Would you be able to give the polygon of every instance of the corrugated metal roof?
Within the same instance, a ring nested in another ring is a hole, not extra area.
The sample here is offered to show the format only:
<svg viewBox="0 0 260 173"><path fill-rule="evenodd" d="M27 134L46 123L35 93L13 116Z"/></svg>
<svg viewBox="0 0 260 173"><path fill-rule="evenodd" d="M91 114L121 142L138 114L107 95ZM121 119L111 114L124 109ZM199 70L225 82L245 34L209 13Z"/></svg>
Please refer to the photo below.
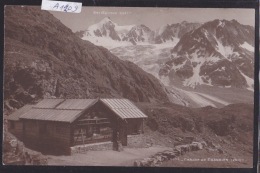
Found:
<svg viewBox="0 0 260 173"><path fill-rule="evenodd" d="M57 106L55 109L62 109L83 110L87 108L92 105L98 101L97 99L68 99L66 100Z"/></svg>
<svg viewBox="0 0 260 173"><path fill-rule="evenodd" d="M26 113L20 116L21 119L39 120L51 121L66 122L72 122L81 114L82 110L67 110L49 109L41 109L33 108Z"/></svg>
<svg viewBox="0 0 260 173"><path fill-rule="evenodd" d="M65 100L63 99L44 99L38 103L33 107L37 108L54 108L59 104Z"/></svg>
<svg viewBox="0 0 260 173"><path fill-rule="evenodd" d="M133 108L129 109L124 108L120 109L113 109L114 112L122 118L124 119L129 118L147 118L147 116L138 109L131 109Z"/></svg>
<svg viewBox="0 0 260 173"><path fill-rule="evenodd" d="M17 110L11 114L6 118L9 120L18 121L20 116L25 113L29 111L32 107L34 105L26 105L21 108Z"/></svg>
<svg viewBox="0 0 260 173"><path fill-rule="evenodd" d="M19 120L19 117L23 119L40 120L51 121L68 122L72 122L81 115L82 112L96 103L98 99L45 99L34 105L27 105L17 111L9 116L9 119ZM138 109L132 102L127 99L102 99L100 100L121 118L123 119L132 118L147 118L147 116Z"/></svg>
<svg viewBox="0 0 260 173"><path fill-rule="evenodd" d="M101 99L102 102L106 105L113 111L121 118L123 119L132 118L147 118L147 116L136 107L132 102L127 99Z"/></svg>

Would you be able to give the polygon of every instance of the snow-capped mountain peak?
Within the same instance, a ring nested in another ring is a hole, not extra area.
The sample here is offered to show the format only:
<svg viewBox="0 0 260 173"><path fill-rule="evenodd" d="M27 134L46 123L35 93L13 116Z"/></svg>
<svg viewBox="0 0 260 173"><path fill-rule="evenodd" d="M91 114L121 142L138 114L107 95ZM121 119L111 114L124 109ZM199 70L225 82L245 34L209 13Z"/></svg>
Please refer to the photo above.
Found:
<svg viewBox="0 0 260 173"><path fill-rule="evenodd" d="M141 43L145 42L146 43L151 43L153 41L153 37L154 33L150 28L142 24L141 25L137 25L131 28L131 30L123 37L123 41L128 41L132 43L133 45L137 45L136 44L141 42Z"/></svg>
<svg viewBox="0 0 260 173"><path fill-rule="evenodd" d="M158 36L159 36L163 34L166 30L170 28L170 26L171 25L167 24L160 27L160 28L155 31L157 37Z"/></svg>
<svg viewBox="0 0 260 173"><path fill-rule="evenodd" d="M77 32L82 39L90 41L95 44L103 46L107 48L114 48L114 46L111 47L111 44L115 45L119 45L118 42L121 42L121 45L128 45L151 44L158 44L172 42L174 46L179 40L181 36L190 31L200 26L200 24L194 23L190 23L186 21L176 24L166 24L158 29L154 31L147 26L143 24L137 25L131 24L133 25L120 25L114 22L110 17L106 17L99 22L90 26L89 26L87 30ZM110 44L109 42L110 39Z"/></svg>
<svg viewBox="0 0 260 173"><path fill-rule="evenodd" d="M99 22L101 23L105 23L112 22L111 18L110 17L106 17Z"/></svg>
<svg viewBox="0 0 260 173"><path fill-rule="evenodd" d="M171 88L178 87L184 89L188 89L185 87L190 87L198 90L202 88L223 88L223 90L236 89L241 90L241 88L252 91L254 87L254 59L254 28L250 26L241 24L235 20L230 21L217 19L207 22L203 24L199 23L190 23L186 21L173 24L165 24L154 31L144 24L138 25L120 25L114 22L109 18L105 18L93 27L89 27L89 30L94 28L99 31L106 30L106 34L99 36L92 34L86 35L86 33L84 38L80 32L81 38L88 40L97 45L103 46L107 48L121 59L134 62L144 70L158 78L164 85ZM183 90L184 94L191 98L197 102L197 97L195 92L192 94ZM114 39L113 32L117 34L120 39ZM203 106L206 101L204 100L205 94L201 98ZM206 96L211 100L213 98ZM189 104L186 101L184 105ZM177 90L174 94L179 93Z"/></svg>
<svg viewBox="0 0 260 173"><path fill-rule="evenodd" d="M225 21L221 21L220 19L218 26L216 27L224 27L225 25Z"/></svg>
<svg viewBox="0 0 260 173"><path fill-rule="evenodd" d="M95 44L103 46L110 49L117 47L122 47L134 45L172 45L172 50L168 53L172 55L159 67L158 76L168 76L170 81L177 79L185 86L195 87L198 85L215 85L223 87L240 87L245 88L252 85L247 84L249 79L253 79L253 72L249 70L253 68L254 36L254 28L250 26L241 24L235 20L230 21L217 19L202 24L198 23L190 23L186 21L174 24L166 24L154 31L144 24L121 26L110 19L112 18L105 18L98 23L89 27L83 38L90 41ZM168 51L171 48L167 47Z"/></svg>
<svg viewBox="0 0 260 173"><path fill-rule="evenodd" d="M179 39L185 34L199 27L202 24L196 23L190 23L186 21L182 21L184 22L168 25L170 24L167 24L159 28L155 33L155 42L157 43L161 43L171 41L178 39Z"/></svg>
<svg viewBox="0 0 260 173"><path fill-rule="evenodd" d="M99 23L92 25L88 27L88 31L90 35L100 37L111 37L111 39L116 40L120 40L120 38L116 32L115 29L116 24L113 22L112 21L109 17L105 17L107 18L102 19Z"/></svg>
<svg viewBox="0 0 260 173"><path fill-rule="evenodd" d="M182 37L178 43L172 50L172 54L170 59L160 71L160 75L167 76L173 80L177 78L182 81L184 86L194 87L197 85L215 85L225 87L236 87L245 88L252 87L249 81L253 80L253 70L254 44L254 27L243 25L234 20L230 21L226 20L218 20L218 19L206 23L191 32L189 32Z"/></svg>

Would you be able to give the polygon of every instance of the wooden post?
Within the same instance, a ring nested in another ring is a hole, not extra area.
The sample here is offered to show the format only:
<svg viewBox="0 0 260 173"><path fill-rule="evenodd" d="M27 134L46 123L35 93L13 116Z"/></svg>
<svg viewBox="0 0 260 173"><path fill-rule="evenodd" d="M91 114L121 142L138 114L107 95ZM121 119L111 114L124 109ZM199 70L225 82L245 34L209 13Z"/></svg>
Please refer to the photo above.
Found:
<svg viewBox="0 0 260 173"><path fill-rule="evenodd" d="M118 142L120 139L119 133L120 129L119 123L119 119L117 118L115 122L113 124L114 128L113 126L113 138L112 136L113 140L113 150L118 151Z"/></svg>
<svg viewBox="0 0 260 173"><path fill-rule="evenodd" d="M120 139L123 146L127 146L127 124L126 126L125 122L122 122L120 130L121 136L120 134Z"/></svg>
<svg viewBox="0 0 260 173"><path fill-rule="evenodd" d="M72 124L70 124L70 146L73 146L74 142L74 129Z"/></svg>
<svg viewBox="0 0 260 173"><path fill-rule="evenodd" d="M83 146L85 144L83 132L82 128L80 129L81 133L81 135Z"/></svg>
<svg viewBox="0 0 260 173"><path fill-rule="evenodd" d="M142 128L142 133L144 133L144 119L142 119L142 126L141 124Z"/></svg>
<svg viewBox="0 0 260 173"><path fill-rule="evenodd" d="M25 142L26 138L25 140L26 137L25 130L25 123L26 125L25 120L21 120L22 122L22 140L25 144L26 140Z"/></svg>

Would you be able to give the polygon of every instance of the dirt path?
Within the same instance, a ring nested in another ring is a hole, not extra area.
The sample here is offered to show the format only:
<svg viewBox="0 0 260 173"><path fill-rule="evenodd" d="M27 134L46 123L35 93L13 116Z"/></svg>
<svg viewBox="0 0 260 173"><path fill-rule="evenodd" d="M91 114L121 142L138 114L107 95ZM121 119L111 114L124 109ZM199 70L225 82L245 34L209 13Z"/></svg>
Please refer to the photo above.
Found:
<svg viewBox="0 0 260 173"><path fill-rule="evenodd" d="M152 146L154 147L144 148L124 148L124 151L120 152L110 150L104 151L90 151L85 154L75 154L71 156L52 156L48 155L48 165L61 165L82 166L133 166L133 164L134 160L141 159L152 155L158 152L159 152L171 149L170 148L159 146Z"/></svg>

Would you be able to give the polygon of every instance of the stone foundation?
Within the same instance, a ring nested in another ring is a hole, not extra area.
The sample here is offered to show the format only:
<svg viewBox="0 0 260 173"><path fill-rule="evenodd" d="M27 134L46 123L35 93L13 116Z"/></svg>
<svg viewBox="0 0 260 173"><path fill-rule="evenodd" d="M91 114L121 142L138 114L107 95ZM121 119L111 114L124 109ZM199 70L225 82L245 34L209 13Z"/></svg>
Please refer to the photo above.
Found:
<svg viewBox="0 0 260 173"><path fill-rule="evenodd" d="M109 150L113 150L113 142L103 142L101 143L87 144L83 145L79 145L71 147L70 148L70 154L72 155L78 153L87 153L89 151L98 151Z"/></svg>
<svg viewBox="0 0 260 173"><path fill-rule="evenodd" d="M146 139L144 135L143 134L139 134L137 135L128 135L127 138L127 147L130 148L146 148L152 146L152 142Z"/></svg>

